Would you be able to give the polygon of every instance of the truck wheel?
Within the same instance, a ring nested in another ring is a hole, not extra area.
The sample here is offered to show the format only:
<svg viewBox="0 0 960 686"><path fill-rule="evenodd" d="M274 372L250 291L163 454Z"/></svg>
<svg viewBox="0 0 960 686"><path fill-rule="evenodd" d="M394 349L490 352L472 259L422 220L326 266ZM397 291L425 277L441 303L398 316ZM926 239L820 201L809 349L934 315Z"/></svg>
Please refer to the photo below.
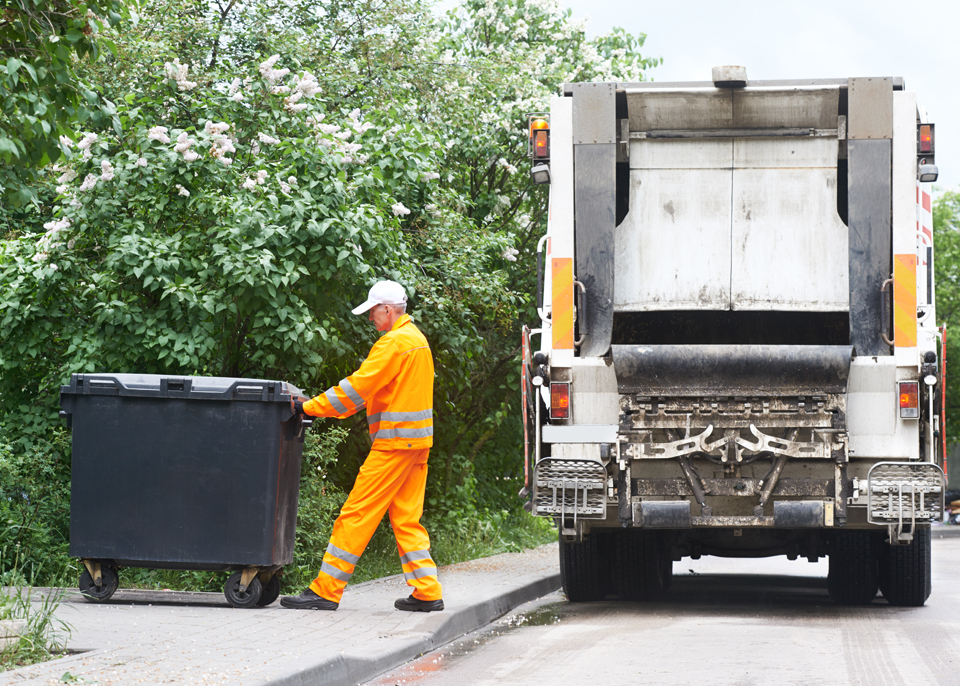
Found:
<svg viewBox="0 0 960 686"><path fill-rule="evenodd" d="M662 595L668 587L672 574L672 561L661 550L661 537L657 532L638 530L621 530L612 535L613 546L612 565L614 591L624 600L632 601L653 599Z"/></svg>
<svg viewBox="0 0 960 686"><path fill-rule="evenodd" d="M79 581L79 589L86 601L93 602L104 602L110 599L117 589L119 584L119 579L117 570L113 567L105 565L101 565L101 586L97 588L89 572L85 568L81 573Z"/></svg>
<svg viewBox="0 0 960 686"><path fill-rule="evenodd" d="M581 543L566 542L560 536L559 552L562 588L570 602L586 602L602 600L606 597L609 587L607 568L603 543L599 534L595 533L586 536Z"/></svg>
<svg viewBox="0 0 960 686"><path fill-rule="evenodd" d="M911 544L893 546L885 542L880 544L879 569L879 586L884 597L892 606L918 607L924 605L931 592L931 531L929 527L918 527Z"/></svg>
<svg viewBox="0 0 960 686"><path fill-rule="evenodd" d="M828 581L828 593L835 602L842 605L868 605L878 593L878 559L880 539L875 531L841 531L834 531L830 541Z"/></svg>

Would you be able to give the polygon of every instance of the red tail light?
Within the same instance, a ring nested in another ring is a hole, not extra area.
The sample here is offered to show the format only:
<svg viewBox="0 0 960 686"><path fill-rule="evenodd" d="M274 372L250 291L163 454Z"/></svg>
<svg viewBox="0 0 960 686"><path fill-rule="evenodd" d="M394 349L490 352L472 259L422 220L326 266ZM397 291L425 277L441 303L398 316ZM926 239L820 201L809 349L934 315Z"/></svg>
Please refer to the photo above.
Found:
<svg viewBox="0 0 960 686"><path fill-rule="evenodd" d="M919 124L918 141L918 153L925 154L930 154L934 152L934 124Z"/></svg>
<svg viewBox="0 0 960 686"><path fill-rule="evenodd" d="M551 419L569 419L570 415L570 404L569 383L551 383L551 402L550 415Z"/></svg>
<svg viewBox="0 0 960 686"><path fill-rule="evenodd" d="M919 418L919 382L899 382L899 417L905 419L914 419Z"/></svg>
<svg viewBox="0 0 960 686"><path fill-rule="evenodd" d="M549 130L546 129L534 130L534 158L549 158Z"/></svg>

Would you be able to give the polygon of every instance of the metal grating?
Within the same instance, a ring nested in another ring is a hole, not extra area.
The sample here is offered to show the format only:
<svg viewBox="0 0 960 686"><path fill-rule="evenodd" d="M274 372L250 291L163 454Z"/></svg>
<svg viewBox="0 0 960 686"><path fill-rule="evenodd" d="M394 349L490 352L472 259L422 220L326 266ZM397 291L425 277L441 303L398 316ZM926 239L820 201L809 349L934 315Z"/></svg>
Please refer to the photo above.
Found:
<svg viewBox="0 0 960 686"><path fill-rule="evenodd" d="M535 494L534 501L536 514L543 515L580 518L604 518L606 509L606 472L604 466L599 462L587 460L565 460L546 458L537 463L535 475Z"/></svg>
<svg viewBox="0 0 960 686"><path fill-rule="evenodd" d="M887 463L874 464L868 475L868 514L870 523L881 524L903 523L917 521L923 523L939 520L942 515L944 491L943 484L943 473L937 465L926 463Z"/></svg>

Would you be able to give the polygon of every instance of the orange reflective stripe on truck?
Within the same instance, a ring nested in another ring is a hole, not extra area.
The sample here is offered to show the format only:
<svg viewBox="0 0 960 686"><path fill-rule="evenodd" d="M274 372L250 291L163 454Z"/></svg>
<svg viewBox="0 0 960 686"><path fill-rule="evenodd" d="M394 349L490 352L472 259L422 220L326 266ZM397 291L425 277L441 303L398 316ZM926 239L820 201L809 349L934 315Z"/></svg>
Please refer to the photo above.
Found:
<svg viewBox="0 0 960 686"><path fill-rule="evenodd" d="M894 340L896 347L917 347L917 288L916 273L917 259L915 254L896 254L894 258Z"/></svg>
<svg viewBox="0 0 960 686"><path fill-rule="evenodd" d="M553 349L572 349L574 341L573 332L573 271L572 258L552 258L552 343Z"/></svg>

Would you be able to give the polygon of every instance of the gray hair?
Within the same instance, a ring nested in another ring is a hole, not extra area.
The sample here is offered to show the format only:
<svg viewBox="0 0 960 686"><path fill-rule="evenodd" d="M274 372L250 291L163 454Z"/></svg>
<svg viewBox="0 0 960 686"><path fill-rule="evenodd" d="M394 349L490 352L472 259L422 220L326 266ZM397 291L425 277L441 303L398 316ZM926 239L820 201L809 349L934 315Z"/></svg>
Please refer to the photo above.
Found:
<svg viewBox="0 0 960 686"><path fill-rule="evenodd" d="M400 314L405 314L407 303L399 303L397 304L390 304L386 306L394 309Z"/></svg>

